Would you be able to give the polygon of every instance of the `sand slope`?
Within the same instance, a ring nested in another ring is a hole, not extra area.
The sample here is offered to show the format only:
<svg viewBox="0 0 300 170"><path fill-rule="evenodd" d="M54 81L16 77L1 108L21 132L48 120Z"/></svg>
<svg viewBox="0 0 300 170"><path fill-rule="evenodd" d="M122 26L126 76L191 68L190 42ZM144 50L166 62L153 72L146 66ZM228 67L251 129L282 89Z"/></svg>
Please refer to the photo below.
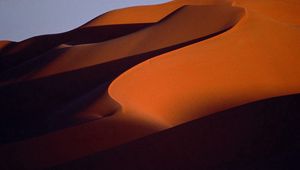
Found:
<svg viewBox="0 0 300 170"><path fill-rule="evenodd" d="M300 63L299 55L300 33L300 28L283 24L249 9L247 15L241 22L232 29L212 39L194 44L189 46L149 60L145 62L125 73L115 80L110 87L110 94L126 109L145 114L155 114L166 121L166 123L176 124L199 117L199 110L203 111L203 116L207 114L245 103L269 97L300 92L300 71L298 67Z"/></svg>
<svg viewBox="0 0 300 170"><path fill-rule="evenodd" d="M56 168L61 169L67 168L74 169L86 168L91 169L117 169L121 168L128 169L167 169L274 169L293 169L299 167L298 163L296 160L299 152L294 148L300 144L296 142L299 135L295 129L299 129L298 121L300 120L299 111L300 94L296 95L284 96L256 102L244 105L214 114L207 117L195 120L168 130L157 133L120 146L113 149L93 154L87 157L57 166Z"/></svg>
<svg viewBox="0 0 300 170"><path fill-rule="evenodd" d="M80 27L87 27L103 25L108 25L130 23L152 23L157 22L165 17L177 9L185 5L229 5L233 2L230 0L176 0L165 3L156 5L139 6L120 9L111 11L106 13L99 16L87 23Z"/></svg>
<svg viewBox="0 0 300 170"><path fill-rule="evenodd" d="M1 133L3 136L3 142L8 142L38 135L69 126L69 121L73 122L73 116L87 118L84 110L84 116L77 116L76 111L79 111L77 106L79 101L84 107L92 102L92 98L86 99L87 94L94 93L98 87L108 83L120 74L136 64L156 55L167 52L210 37L226 30L233 26L243 14L244 10L235 7L221 6L186 6L176 11L160 22L154 25L132 34L101 43L69 46L71 45L62 45L54 49L7 72L1 78L15 78L20 74L22 74L31 69L42 67L42 71L35 71L29 75L21 82L5 85L0 89L1 99L3 105L2 110L3 117L2 122L4 129ZM96 111L98 116L111 114L100 111ZM195 17L190 21L185 21L185 18ZM212 22L207 22L201 18L207 18ZM33 95L37 89L39 89L38 95ZM173 29L175 24L182 25ZM65 125L61 125L63 121L66 121ZM98 90L99 96L103 93ZM109 108L101 110L114 110ZM35 80L24 81L33 78ZM59 95L59 99L55 97Z"/></svg>
<svg viewBox="0 0 300 170"><path fill-rule="evenodd" d="M14 43L12 41L4 40L2 41L0 41L0 52L2 50L11 43Z"/></svg>
<svg viewBox="0 0 300 170"><path fill-rule="evenodd" d="M167 169L176 167L187 168L191 167L230 169L249 169L259 167L272 168L275 159L282 163L282 167L293 165L300 153L295 150L299 145L295 140L299 137L292 131L298 129L298 95L291 96L300 92L300 47L299 10L298 1L290 0L245 1L241 0L230 1L224 0L177 0L172 2L156 5L126 8L108 12L73 30L65 33L39 36L18 43L1 42L0 65L1 65L0 84L0 140L0 168L5 169L19 169L48 168L54 166L58 168L100 169L98 167L139 169L147 164L151 170L161 165ZM291 95L285 97L275 98L273 97Z"/></svg>
<svg viewBox="0 0 300 170"><path fill-rule="evenodd" d="M43 35L27 39L23 41L17 43L2 50L0 54L1 67L0 70L1 73L18 66L29 60L34 59L40 55L62 44L71 44L89 43L100 42L122 36L132 32L134 32L147 26L151 23L144 23L142 24L134 24L112 25L95 27L83 28L75 29L65 33L49 35Z"/></svg>
<svg viewBox="0 0 300 170"><path fill-rule="evenodd" d="M102 63L128 57L139 55L153 51L170 47L183 43L199 39L212 34L226 30L233 26L243 14L243 10L240 8L235 8L228 6L186 6L177 10L166 18L154 25L129 35L101 43L88 44L75 46L70 48L56 59L55 61L50 63L40 71L32 76L35 77L42 77L62 72L69 71ZM184 18L190 18L193 17L191 21ZM205 18L211 22L202 19ZM82 56L83 53L87 55ZM71 61L77 61L75 62L69 62Z"/></svg>

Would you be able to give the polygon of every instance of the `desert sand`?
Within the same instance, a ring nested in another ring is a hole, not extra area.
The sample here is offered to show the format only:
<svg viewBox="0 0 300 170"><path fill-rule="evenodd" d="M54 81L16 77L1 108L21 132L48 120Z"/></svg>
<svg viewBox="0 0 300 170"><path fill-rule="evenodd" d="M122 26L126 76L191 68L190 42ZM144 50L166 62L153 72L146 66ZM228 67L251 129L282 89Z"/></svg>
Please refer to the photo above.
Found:
<svg viewBox="0 0 300 170"><path fill-rule="evenodd" d="M273 168L276 159L281 161L280 168L288 168L296 165L294 160L300 155L297 151L299 135L295 132L298 128L299 115L300 71L300 3L295 0L231 0L175 0L163 4L133 7L114 10L103 14L75 29L64 33L33 37L20 42L0 41L0 101L1 105L0 136L0 167L5 169L18 168L30 169L34 168L93 169L105 168L150 169L194 168L219 169Z"/></svg>
<svg viewBox="0 0 300 170"><path fill-rule="evenodd" d="M3 49L11 43L14 43L12 42L7 40L3 40L1 41L0 42L0 50L2 50Z"/></svg>

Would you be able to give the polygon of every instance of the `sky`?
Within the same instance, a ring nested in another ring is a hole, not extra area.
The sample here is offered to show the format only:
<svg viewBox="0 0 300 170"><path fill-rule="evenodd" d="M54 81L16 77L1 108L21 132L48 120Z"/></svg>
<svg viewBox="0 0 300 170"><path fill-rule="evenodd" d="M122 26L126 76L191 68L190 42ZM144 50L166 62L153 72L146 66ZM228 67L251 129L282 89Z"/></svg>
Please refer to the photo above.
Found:
<svg viewBox="0 0 300 170"><path fill-rule="evenodd" d="M81 25L105 12L115 9L131 6L162 3L170 0L0 0L0 40L5 40L20 41L35 36L45 34L59 33L73 29Z"/></svg>

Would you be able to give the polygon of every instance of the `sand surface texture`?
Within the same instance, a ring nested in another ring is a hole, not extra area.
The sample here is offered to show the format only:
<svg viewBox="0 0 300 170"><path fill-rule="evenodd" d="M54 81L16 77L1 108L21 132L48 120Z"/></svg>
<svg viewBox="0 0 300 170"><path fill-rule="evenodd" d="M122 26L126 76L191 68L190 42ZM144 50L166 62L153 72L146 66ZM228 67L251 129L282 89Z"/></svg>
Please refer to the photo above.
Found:
<svg viewBox="0 0 300 170"><path fill-rule="evenodd" d="M27 169L38 168L91 169L112 168L142 169L146 166L150 169L188 168L195 167L204 168L243 169L259 167L272 168L273 160L281 159L282 167L292 166L294 158L300 155L293 149L300 145L296 141L300 137L294 132L298 127L299 114L300 71L300 2L292 0L175 0L163 4L132 7L114 10L103 14L75 29L64 33L33 37L20 42L0 41L0 156L2 169L21 168Z"/></svg>

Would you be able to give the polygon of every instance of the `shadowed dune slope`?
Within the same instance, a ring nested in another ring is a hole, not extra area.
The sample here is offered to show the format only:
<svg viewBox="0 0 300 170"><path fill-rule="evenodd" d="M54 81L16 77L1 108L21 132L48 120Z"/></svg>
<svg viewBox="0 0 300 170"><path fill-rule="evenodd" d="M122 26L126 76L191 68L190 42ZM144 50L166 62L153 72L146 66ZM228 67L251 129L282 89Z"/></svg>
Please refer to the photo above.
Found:
<svg viewBox="0 0 300 170"><path fill-rule="evenodd" d="M298 140L300 136L297 132L300 127L299 123L300 119L300 108L299 104L300 100L300 95L295 95L273 98L244 105L224 111L199 119L194 120L185 124L148 136L133 142L128 143L107 151L97 153L90 156L55 167L58 169L80 169L84 168L91 169L153 169L240 169L296 169L300 167L296 160L300 150L294 150L300 146Z"/></svg>
<svg viewBox="0 0 300 170"><path fill-rule="evenodd" d="M62 54L59 55L59 59L50 65L50 68L46 67L42 70L51 70L43 72L55 72L53 74L61 69L67 71L78 68L101 63L101 60L113 60L117 58L135 55L167 47L199 38L225 30L233 26L239 19L243 13L242 9L228 6L189 6L181 8L158 23L145 29L129 35L109 41L87 45L77 46L72 47ZM39 58L43 60L44 56L42 55L30 60L27 58L25 63L21 65L13 67L1 74L2 79L15 78L14 76L9 76L14 74L21 75L13 72L20 72L25 75L28 70L20 69L18 68L25 68L35 69L31 61L35 61ZM28 52L39 51L30 49L31 48L39 48L31 44ZM22 60L18 57L8 57L12 60L17 59L16 61L20 62ZM192 20L185 20L186 17L193 17L195 18ZM83 29L87 29L87 33L91 33L90 28L81 28ZM211 22L206 22L204 18L209 19ZM75 40L77 36L69 36ZM39 46L45 47L42 42ZM113 29L111 34L116 34ZM55 51L53 57L58 54ZM84 34L77 34L85 37ZM59 41L54 41L57 45ZM4 64L9 62L2 61ZM49 55L48 51L47 53L43 55ZM102 34L98 29L98 33ZM81 41L85 41L82 37ZM87 55L82 55L83 52ZM69 62L73 60L75 62ZM70 67L76 67L74 68L68 68Z"/></svg>
<svg viewBox="0 0 300 170"><path fill-rule="evenodd" d="M120 168L139 169L143 167L168 169L176 167L189 168L195 167L212 168L217 167L222 169L256 168L263 165L270 167L279 165L283 167L292 167L297 154L297 150L293 150L299 145L296 140L300 137L296 130L299 129L299 95L292 95L281 97L273 98L248 104L210 115L170 129L161 132L115 148L99 152L95 152L106 145L119 144L133 140L133 138L128 138L129 135L136 136L159 130L159 128L149 128L143 119L132 119L131 115L117 114L102 120L92 122L34 139L13 144L0 148L1 167L19 168L24 167L28 169L36 168L49 167L60 164L64 164L55 168L61 169L79 169ZM72 162L65 164L64 163L72 160ZM46 151L45 148L52 148ZM278 159L282 161L276 163Z"/></svg>
<svg viewBox="0 0 300 170"><path fill-rule="evenodd" d="M98 17L78 28L68 32L59 34L39 36L22 41L13 46L6 48L0 53L1 63L1 72L6 70L36 56L54 47L63 43L70 43L75 44L91 42L98 42L109 39L124 35L142 28L152 23L157 22L177 9L185 5L200 5L229 4L232 2L221 0L191 0L187 1L174 1L159 5L153 5L121 9L109 12Z"/></svg>
<svg viewBox="0 0 300 170"><path fill-rule="evenodd" d="M112 103L108 106L103 106L102 103L107 103L107 98L110 102L110 97L108 96L102 100L102 96L105 92L108 86L113 79L128 69L141 62L151 57L164 53L166 49L131 57L122 59L93 66L42 78L0 86L0 100L2 107L0 125L1 143L5 143L12 142L30 137L36 136L73 125L74 118L81 122L86 120L86 116L95 115L95 119L112 113L116 107L116 104Z"/></svg>
<svg viewBox="0 0 300 170"><path fill-rule="evenodd" d="M60 34L39 36L17 43L1 42L0 69L0 160L0 169L39 169L52 167L66 169L90 169L108 168L144 169L146 165L150 169L162 168L167 169L257 169L289 168L298 165L299 149L299 132L300 52L299 2L295 0L234 0L175 0L165 4L126 8L108 12L72 31Z"/></svg>
<svg viewBox="0 0 300 170"><path fill-rule="evenodd" d="M5 40L1 40L3 41L0 41L0 53L2 50L3 49L9 45L10 44L15 43L11 41L6 40L8 41Z"/></svg>
<svg viewBox="0 0 300 170"><path fill-rule="evenodd" d="M102 76L92 75L92 71L97 71L95 69L85 70L81 72L75 72L28 83L18 85L7 88L2 88L0 91L1 108L0 133L1 137L0 144L10 143L38 136L62 129L87 122L104 118L113 115L119 107L118 103L111 99L109 95L106 95L107 83L101 81ZM87 109L86 108L95 102L97 102L97 110ZM81 84L81 81L85 81L85 84ZM79 113L84 109L85 109L84 113ZM51 82L51 87L47 86ZM37 94L36 90L40 91ZM88 78L83 78L88 76Z"/></svg>
<svg viewBox="0 0 300 170"><path fill-rule="evenodd" d="M31 38L25 40L3 48L0 52L0 72L4 72L34 58L63 43L68 44L73 44L90 43L101 42L128 34L151 25L150 23L145 23L143 24L133 24L113 25L75 29L71 31L64 33L49 35L44 35Z"/></svg>
<svg viewBox="0 0 300 170"><path fill-rule="evenodd" d="M243 9L227 6L186 6L173 13L163 20L154 25L132 34L108 41L100 43L81 45L71 47L52 62L51 62L40 71L31 76L34 78L42 77L62 72L69 71L102 63L123 58L141 54L173 46L182 43L201 38L230 28L238 21L243 14ZM186 20L186 18L194 18L190 20Z"/></svg>
<svg viewBox="0 0 300 170"><path fill-rule="evenodd" d="M94 66L60 74L22 83L11 84L11 85L0 87L1 100L3 105L2 127L1 134L2 138L1 142L10 142L28 137L34 136L49 132L69 126L70 126L69 121L74 122L74 117L81 122L86 119L86 112L90 116L89 112L90 108L86 109L89 104L94 102L90 101L100 97L103 90L102 88L96 91L92 88L96 88L100 84L107 84L117 76L131 67L147 59L165 52L170 49L164 49L151 53L146 53L141 55L101 64ZM112 110L114 106L105 108L101 108L104 100L100 100L100 102L96 101L92 109L96 118L103 115L111 114L111 112L103 112L103 110ZM39 95L32 95L37 89L39 89ZM85 96L91 93L95 95L91 97L87 98ZM83 114L76 114L84 108ZM170 48L178 48L176 45ZM59 100L55 96L60 96ZM53 86L48 87L49 83ZM72 88L68 87L72 84ZM65 93L65 89L69 91ZM83 81L86 83L79 83Z"/></svg>
<svg viewBox="0 0 300 170"><path fill-rule="evenodd" d="M248 13L237 25L230 30L216 37L171 52L149 60L124 73L113 82L109 91L113 98L122 105L125 110L153 116L154 112L157 117L168 124L179 124L189 120L244 103L274 96L296 93L300 92L300 70L299 68L300 60L299 56L300 52L299 46L300 42L300 28L283 24L250 9L247 9Z"/></svg>

